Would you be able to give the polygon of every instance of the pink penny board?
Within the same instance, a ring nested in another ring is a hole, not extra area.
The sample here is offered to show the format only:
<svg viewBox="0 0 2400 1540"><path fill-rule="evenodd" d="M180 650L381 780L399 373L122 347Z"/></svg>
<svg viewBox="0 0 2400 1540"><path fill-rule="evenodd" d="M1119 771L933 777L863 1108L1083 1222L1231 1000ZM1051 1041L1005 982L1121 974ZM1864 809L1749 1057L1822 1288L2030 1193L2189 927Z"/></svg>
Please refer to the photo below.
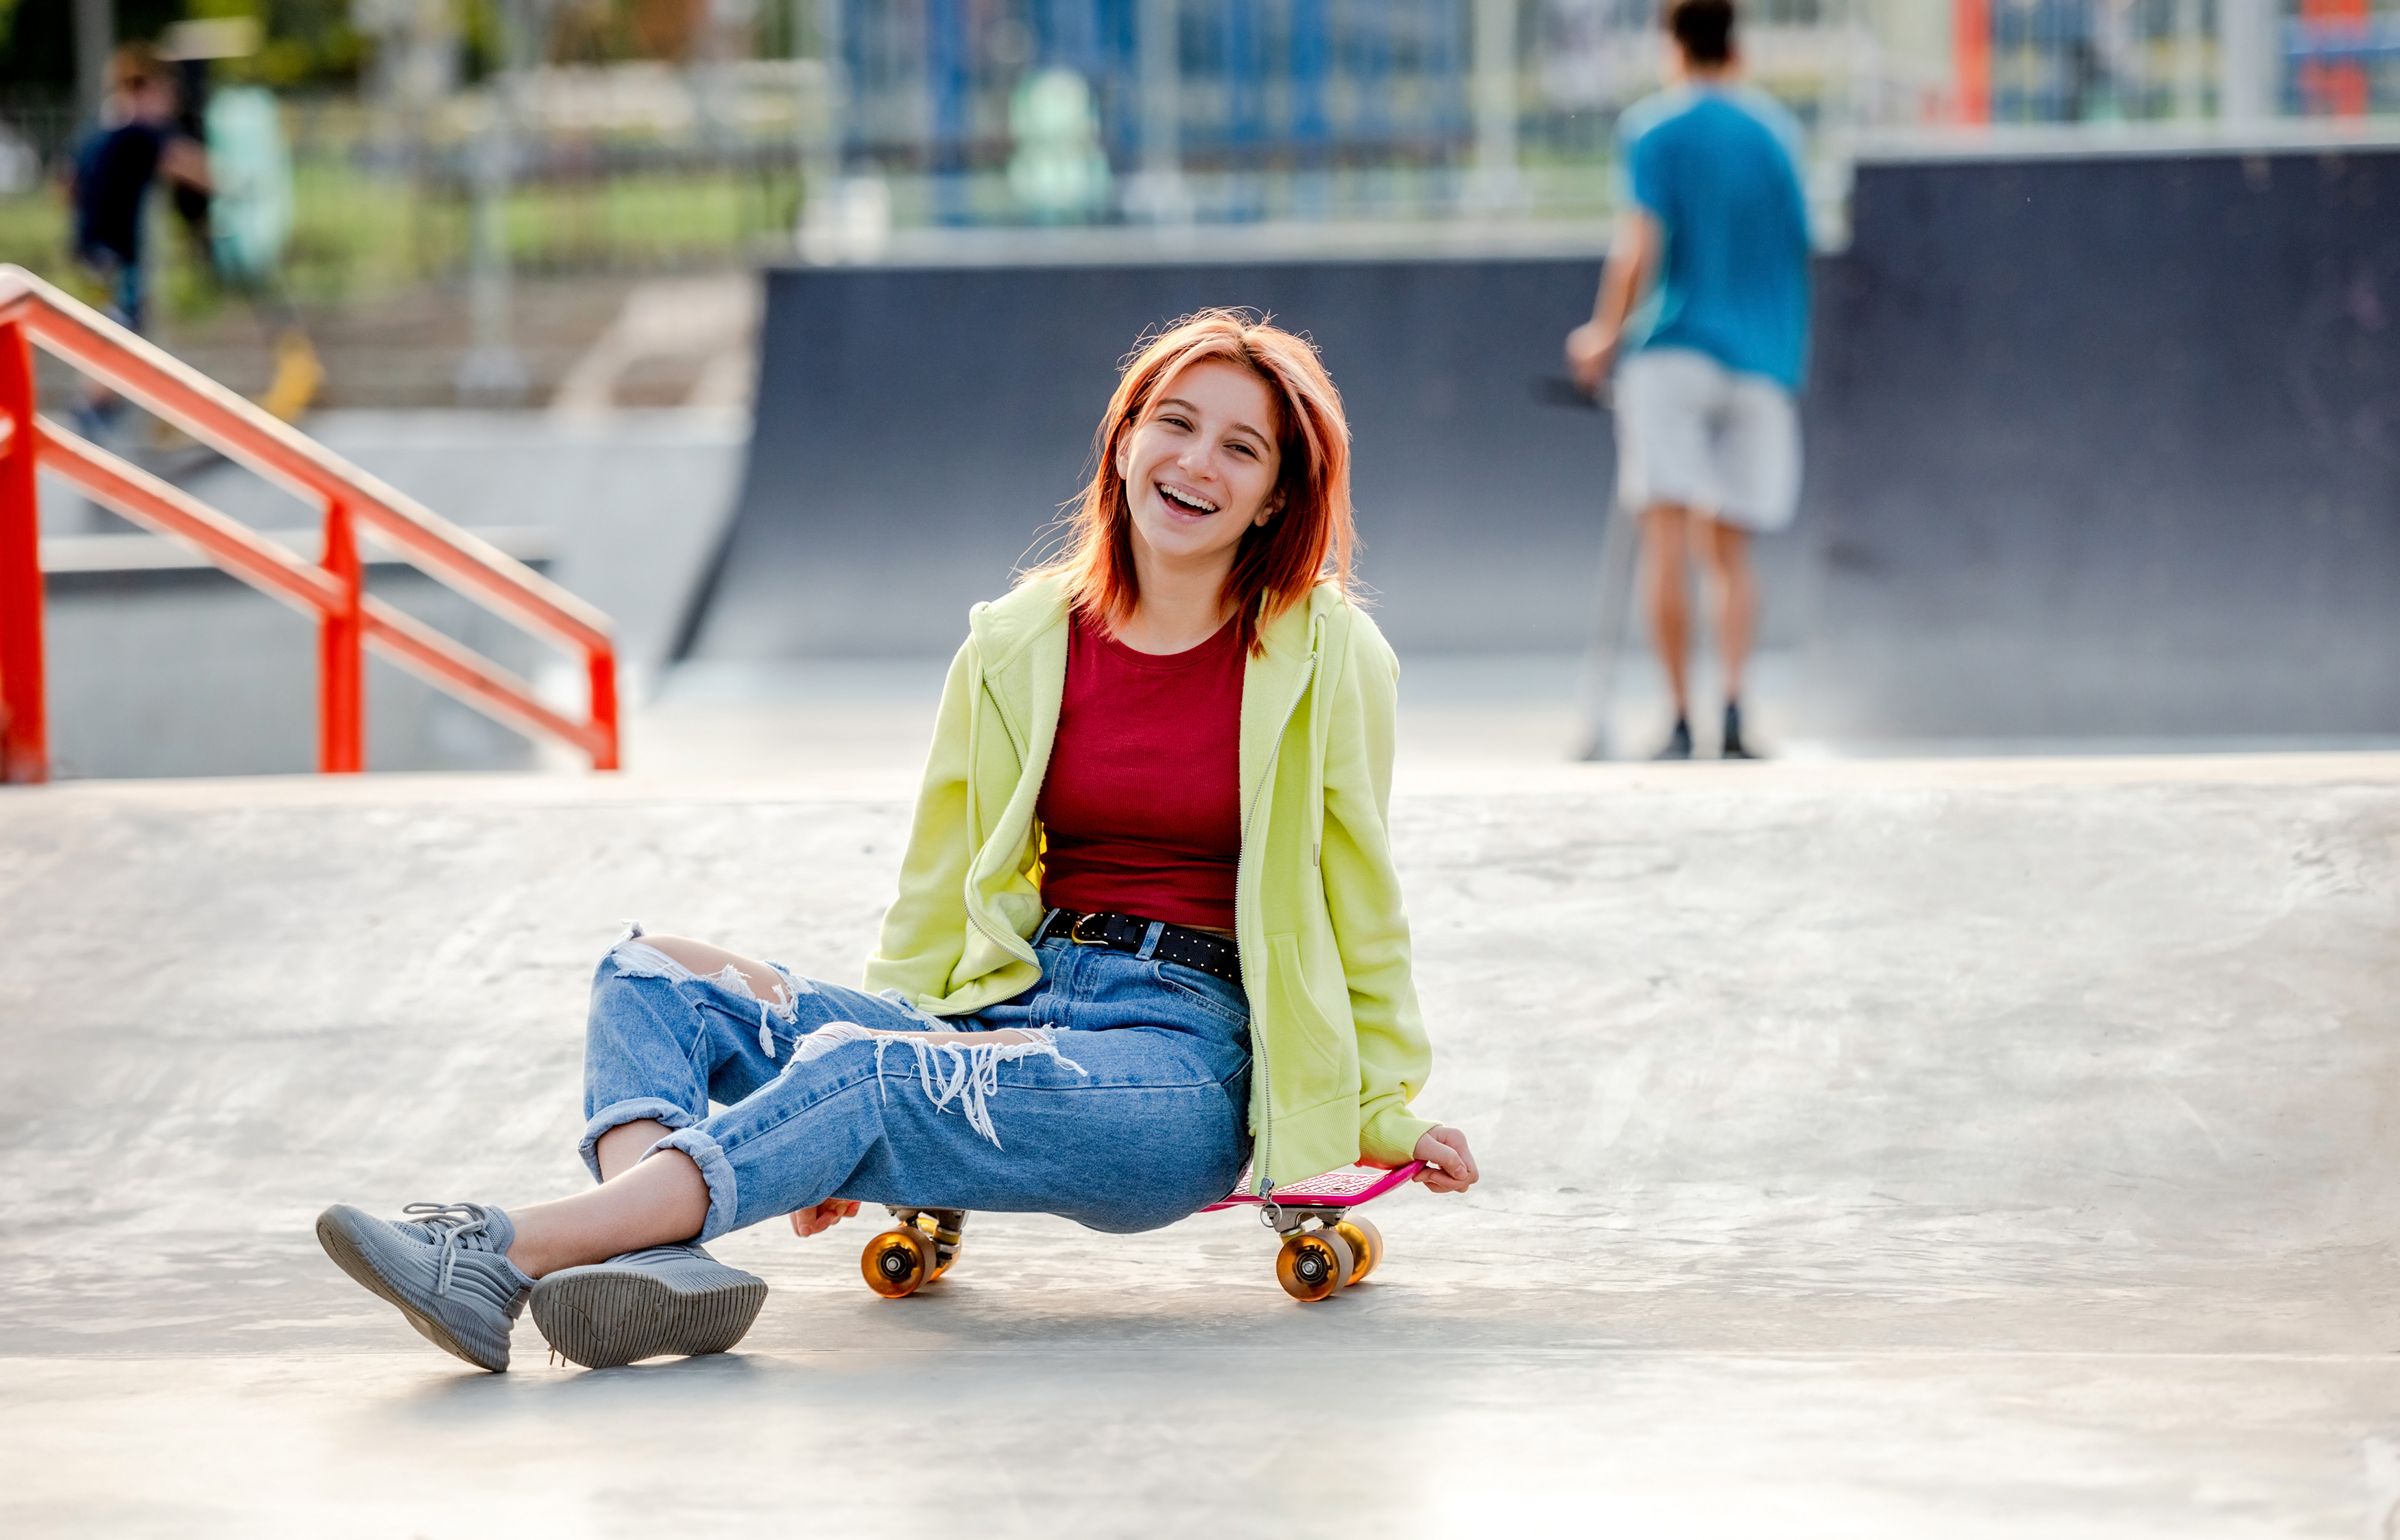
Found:
<svg viewBox="0 0 2400 1540"><path fill-rule="evenodd" d="M1366 1203L1411 1180L1425 1164L1415 1161L1393 1170L1343 1169L1321 1175L1273 1190L1271 1201L1283 1206L1353 1206ZM1211 1212L1241 1206L1260 1206L1268 1201L1240 1189L1248 1183L1248 1172L1234 1192L1201 1211Z"/></svg>

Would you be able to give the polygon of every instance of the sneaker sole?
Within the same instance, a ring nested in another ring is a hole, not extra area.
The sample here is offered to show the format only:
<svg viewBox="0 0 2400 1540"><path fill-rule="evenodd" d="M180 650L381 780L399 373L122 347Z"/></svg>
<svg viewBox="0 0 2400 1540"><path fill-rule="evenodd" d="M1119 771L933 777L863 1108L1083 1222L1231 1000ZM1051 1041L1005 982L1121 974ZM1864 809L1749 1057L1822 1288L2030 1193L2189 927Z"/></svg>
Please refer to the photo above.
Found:
<svg viewBox="0 0 2400 1540"><path fill-rule="evenodd" d="M575 1363L589 1369L616 1367L656 1356L693 1356L728 1351L743 1339L761 1309L769 1290L764 1281L749 1277L698 1289L678 1289L650 1272L632 1268L613 1269L603 1267L555 1274L536 1286L529 1304L535 1322L552 1347Z"/></svg>
<svg viewBox="0 0 2400 1540"><path fill-rule="evenodd" d="M495 1363L473 1352L442 1323L419 1312L380 1274L371 1260L336 1217L338 1210L329 1210L317 1220L316 1234L328 1257L352 1280L399 1310L411 1326L428 1341L469 1363L492 1372L504 1372L509 1365L505 1354Z"/></svg>

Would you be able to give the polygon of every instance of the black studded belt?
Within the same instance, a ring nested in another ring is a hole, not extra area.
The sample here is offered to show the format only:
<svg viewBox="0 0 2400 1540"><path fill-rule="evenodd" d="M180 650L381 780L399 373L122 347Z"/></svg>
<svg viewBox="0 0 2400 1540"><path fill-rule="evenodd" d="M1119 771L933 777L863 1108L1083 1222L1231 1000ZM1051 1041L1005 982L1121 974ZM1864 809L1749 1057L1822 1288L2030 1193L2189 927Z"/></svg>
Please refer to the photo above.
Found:
<svg viewBox="0 0 2400 1540"><path fill-rule="evenodd" d="M1128 954L1142 955L1155 926L1157 942L1147 953L1152 959L1196 969L1238 986L1242 981L1239 949L1234 941L1209 933L1121 914L1084 913L1062 908L1051 908L1032 940L1037 947L1046 938L1063 938L1081 945L1104 946Z"/></svg>

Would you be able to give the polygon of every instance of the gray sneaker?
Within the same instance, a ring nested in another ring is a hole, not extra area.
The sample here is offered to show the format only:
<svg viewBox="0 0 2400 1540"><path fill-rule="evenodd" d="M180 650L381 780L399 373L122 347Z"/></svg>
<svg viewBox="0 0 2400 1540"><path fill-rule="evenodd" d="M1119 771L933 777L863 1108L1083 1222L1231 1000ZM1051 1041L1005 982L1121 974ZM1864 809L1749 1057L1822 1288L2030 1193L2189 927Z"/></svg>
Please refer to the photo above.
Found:
<svg viewBox="0 0 2400 1540"><path fill-rule="evenodd" d="M403 1212L419 1218L399 1221L380 1220L348 1205L330 1206L317 1220L317 1236L330 1258L357 1283L398 1308L419 1334L456 1356L488 1370L505 1371L510 1359L510 1332L525 1303L533 1281L506 1257L514 1230L504 1211L478 1204L410 1204Z"/></svg>
<svg viewBox="0 0 2400 1540"><path fill-rule="evenodd" d="M725 1352L739 1342L755 1320L769 1292L763 1279L716 1261L696 1243L682 1243L631 1252L600 1263L560 1270L542 1278L532 1292L531 1308L537 1326L553 1348L575 1363L593 1369L615 1367L655 1356L693 1356Z"/></svg>

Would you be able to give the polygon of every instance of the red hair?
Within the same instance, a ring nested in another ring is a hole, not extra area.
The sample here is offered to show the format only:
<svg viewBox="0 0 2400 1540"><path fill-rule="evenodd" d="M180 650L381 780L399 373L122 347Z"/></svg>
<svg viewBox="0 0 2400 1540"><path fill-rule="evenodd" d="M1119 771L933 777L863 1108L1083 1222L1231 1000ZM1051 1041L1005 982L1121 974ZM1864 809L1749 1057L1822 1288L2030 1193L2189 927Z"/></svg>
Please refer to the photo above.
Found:
<svg viewBox="0 0 2400 1540"><path fill-rule="evenodd" d="M1263 651L1262 629L1328 579L1348 598L1355 543L1349 472L1349 433L1338 392L1311 343L1249 311L1220 308L1194 312L1136 345L1095 438L1097 464L1091 480L1066 517L1066 549L1024 577L1064 576L1073 608L1112 629L1129 619L1139 598L1125 481L1117 470L1117 449L1170 380L1194 363L1219 360L1248 370L1266 385L1275 408L1279 467L1271 519L1244 532L1223 591L1235 604L1242 644L1253 652Z"/></svg>

